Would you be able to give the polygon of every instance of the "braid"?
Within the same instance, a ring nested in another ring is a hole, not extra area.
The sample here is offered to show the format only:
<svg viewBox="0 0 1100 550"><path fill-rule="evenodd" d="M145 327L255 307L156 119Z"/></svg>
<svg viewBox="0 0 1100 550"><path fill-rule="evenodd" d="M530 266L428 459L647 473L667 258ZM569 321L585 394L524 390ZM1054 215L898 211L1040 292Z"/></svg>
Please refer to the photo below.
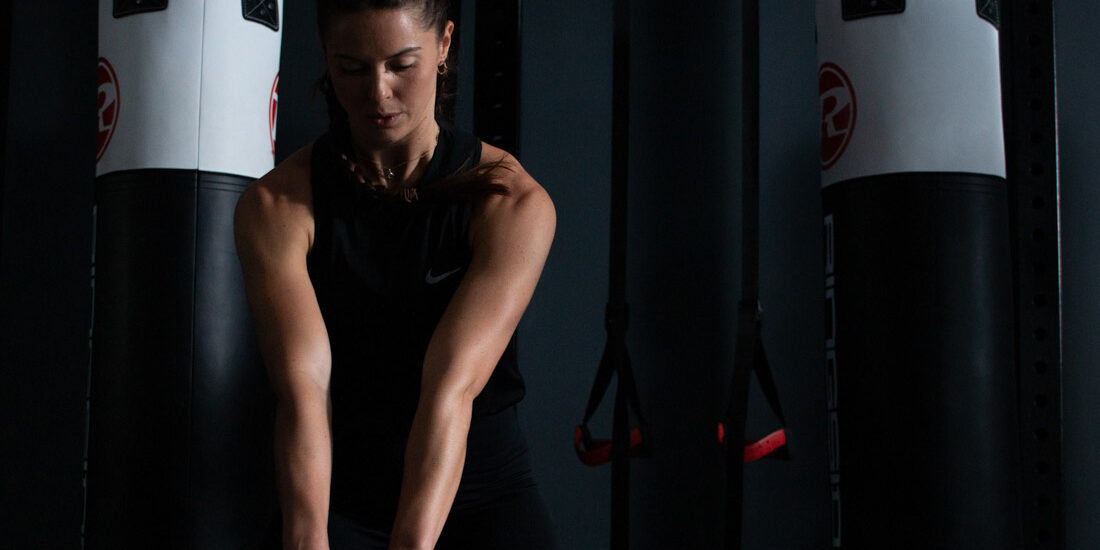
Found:
<svg viewBox="0 0 1100 550"><path fill-rule="evenodd" d="M330 76L327 69L315 84L315 89L323 95L326 105L329 122L328 131L342 148L350 145L351 141L349 117L347 113L337 99Z"/></svg>

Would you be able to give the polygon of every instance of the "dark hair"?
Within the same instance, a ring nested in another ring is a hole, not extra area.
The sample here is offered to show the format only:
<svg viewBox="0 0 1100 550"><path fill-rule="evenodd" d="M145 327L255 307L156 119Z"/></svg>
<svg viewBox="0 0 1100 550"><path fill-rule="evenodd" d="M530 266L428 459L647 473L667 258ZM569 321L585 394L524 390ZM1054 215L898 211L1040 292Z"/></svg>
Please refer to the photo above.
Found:
<svg viewBox="0 0 1100 550"><path fill-rule="evenodd" d="M419 12L422 25L426 28L434 28L439 36L443 34L448 18L450 0L317 0L317 20L319 35L324 38L331 27L332 21L337 17L366 10L399 9L415 9Z"/></svg>
<svg viewBox="0 0 1100 550"><path fill-rule="evenodd" d="M434 29L439 37L443 36L449 16L450 0L317 0L316 11L319 37L324 41L336 18L367 10L398 9L414 9L418 11L423 27ZM508 188L499 183L499 170L508 168L499 161L483 166L476 166L448 176L430 185L430 189L423 189L419 191L444 191L449 195L473 197L489 194L508 194ZM330 76L326 70L315 86L324 95L329 119L329 132L339 150L351 152L350 126L347 114L335 95ZM446 78L456 72L455 63L451 63L448 70L437 78L435 111L437 116L448 115L443 111L449 103L446 99L453 95L452 79ZM455 44L452 51L457 49Z"/></svg>

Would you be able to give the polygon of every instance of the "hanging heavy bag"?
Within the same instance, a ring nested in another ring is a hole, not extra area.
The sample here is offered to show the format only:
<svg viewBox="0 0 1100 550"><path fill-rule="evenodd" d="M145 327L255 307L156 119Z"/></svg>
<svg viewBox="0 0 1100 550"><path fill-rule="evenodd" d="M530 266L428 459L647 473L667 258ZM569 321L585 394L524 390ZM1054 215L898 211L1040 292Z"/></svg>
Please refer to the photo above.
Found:
<svg viewBox="0 0 1100 550"><path fill-rule="evenodd" d="M817 0L822 185L825 239L825 356L834 548L876 548L888 541L911 541L923 548L1010 548L1017 543L1017 452L1011 249L1005 170L997 28L980 2L857 2Z"/></svg>
<svg viewBox="0 0 1100 550"><path fill-rule="evenodd" d="M273 167L280 44L280 5L276 0L134 1L99 1L99 135L96 188L96 262L86 512L86 548L244 548L257 546L277 510L272 479L270 400L267 380L257 355L233 239L233 213L238 196L249 183Z"/></svg>

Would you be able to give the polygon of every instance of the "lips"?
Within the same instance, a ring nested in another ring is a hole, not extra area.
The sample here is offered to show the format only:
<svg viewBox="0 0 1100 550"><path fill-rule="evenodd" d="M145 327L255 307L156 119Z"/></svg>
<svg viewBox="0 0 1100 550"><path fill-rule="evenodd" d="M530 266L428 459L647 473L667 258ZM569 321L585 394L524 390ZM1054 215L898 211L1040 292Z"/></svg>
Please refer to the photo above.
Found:
<svg viewBox="0 0 1100 550"><path fill-rule="evenodd" d="M398 113L380 113L376 114L371 119L375 124L381 127L389 127L394 125L401 113L397 112Z"/></svg>

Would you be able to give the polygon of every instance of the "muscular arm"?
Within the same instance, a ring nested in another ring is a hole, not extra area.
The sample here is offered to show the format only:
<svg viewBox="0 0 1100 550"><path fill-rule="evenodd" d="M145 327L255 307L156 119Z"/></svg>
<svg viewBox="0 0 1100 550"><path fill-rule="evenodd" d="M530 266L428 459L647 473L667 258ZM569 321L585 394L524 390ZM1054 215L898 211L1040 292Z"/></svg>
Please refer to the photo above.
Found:
<svg viewBox="0 0 1100 550"><path fill-rule="evenodd" d="M277 401L275 428L275 459L278 489L282 506L284 549L328 550L327 523L331 469L331 433L329 393L330 357L327 334L307 271L305 261L311 238L312 226L308 187L308 167L303 171L301 164L309 158L305 151L300 151L245 191L238 203L235 218L235 233L249 304L255 324L260 348Z"/></svg>
<svg viewBox="0 0 1100 550"><path fill-rule="evenodd" d="M481 392L511 337L533 293L551 244L555 227L555 213L548 195L516 164L508 197L492 196L480 206L470 226L474 252L471 265L434 332L425 356L420 398L409 437L400 499L389 549L433 549L453 503L463 468L474 398Z"/></svg>

